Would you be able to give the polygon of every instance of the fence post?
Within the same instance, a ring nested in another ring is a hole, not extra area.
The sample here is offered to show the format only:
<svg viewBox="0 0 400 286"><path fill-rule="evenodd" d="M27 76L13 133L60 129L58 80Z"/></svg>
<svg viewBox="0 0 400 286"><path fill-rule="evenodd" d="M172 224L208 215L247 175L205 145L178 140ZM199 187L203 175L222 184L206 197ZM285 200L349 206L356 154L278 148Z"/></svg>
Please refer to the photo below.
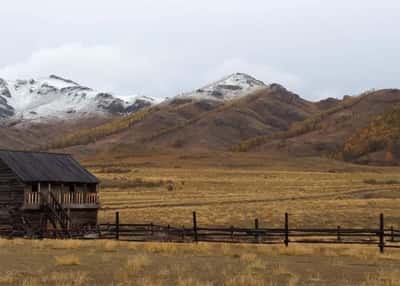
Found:
<svg viewBox="0 0 400 286"><path fill-rule="evenodd" d="M341 227L339 226L337 226L337 240L340 241L341 241L341 235L340 230L341 232Z"/></svg>
<svg viewBox="0 0 400 286"><path fill-rule="evenodd" d="M198 242L197 224L197 221L196 212L193 212L193 224L194 240L196 242Z"/></svg>
<svg viewBox="0 0 400 286"><path fill-rule="evenodd" d="M115 213L115 217L116 223L115 221L116 233L116 240L119 240L119 223L120 225L119 218L119 212L117 212Z"/></svg>
<svg viewBox="0 0 400 286"><path fill-rule="evenodd" d="M385 242L384 239L384 216L381 212L380 217L380 223L379 240L379 248L381 253L385 252L384 251Z"/></svg>
<svg viewBox="0 0 400 286"><path fill-rule="evenodd" d="M394 242L394 229L392 225L391 228L391 242Z"/></svg>
<svg viewBox="0 0 400 286"><path fill-rule="evenodd" d="M285 213L285 237L284 242L286 247L288 247L289 243L289 228L288 213Z"/></svg>
<svg viewBox="0 0 400 286"><path fill-rule="evenodd" d="M256 218L254 222L255 228L255 237L256 243L259 243L259 235L258 231L259 227L259 222L257 218Z"/></svg>

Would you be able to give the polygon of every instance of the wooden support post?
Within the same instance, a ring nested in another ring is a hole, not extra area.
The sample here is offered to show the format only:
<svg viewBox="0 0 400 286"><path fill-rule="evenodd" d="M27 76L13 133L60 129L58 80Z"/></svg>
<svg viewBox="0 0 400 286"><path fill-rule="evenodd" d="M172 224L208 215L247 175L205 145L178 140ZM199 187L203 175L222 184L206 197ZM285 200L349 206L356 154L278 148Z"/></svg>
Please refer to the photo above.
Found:
<svg viewBox="0 0 400 286"><path fill-rule="evenodd" d="M45 203L43 202L40 194L41 192L41 185L39 181L38 186L39 203L41 205Z"/></svg>
<svg viewBox="0 0 400 286"><path fill-rule="evenodd" d="M67 226L67 230L70 230L71 226L71 220L72 222L71 215L71 211L69 207L67 210L67 215L69 219L68 221L68 218L66 222Z"/></svg>
<svg viewBox="0 0 400 286"><path fill-rule="evenodd" d="M154 234L154 226L152 222L151 222L150 226L151 236L155 235Z"/></svg>
<svg viewBox="0 0 400 286"><path fill-rule="evenodd" d="M193 224L194 240L196 242L198 242L198 238L197 225L197 221L196 212L193 212Z"/></svg>
<svg viewBox="0 0 400 286"><path fill-rule="evenodd" d="M87 184L84 184L83 200L83 204L85 204L89 203L88 200L88 189Z"/></svg>
<svg viewBox="0 0 400 286"><path fill-rule="evenodd" d="M167 230L167 240L169 243L170 239L170 226L168 223Z"/></svg>
<svg viewBox="0 0 400 286"><path fill-rule="evenodd" d="M185 228L183 224L182 229L182 242L185 242Z"/></svg>
<svg viewBox="0 0 400 286"><path fill-rule="evenodd" d="M284 242L286 247L288 247L289 243L289 226L288 217L288 213L285 213L285 237Z"/></svg>
<svg viewBox="0 0 400 286"><path fill-rule="evenodd" d="M234 226L231 226L230 229L230 233L231 239L233 242L234 238Z"/></svg>
<svg viewBox="0 0 400 286"><path fill-rule="evenodd" d="M254 222L255 230L255 239L256 243L259 243L259 235L258 231L259 227L259 222L257 218L256 218Z"/></svg>
<svg viewBox="0 0 400 286"><path fill-rule="evenodd" d="M381 212L380 217L380 222L379 239L379 248L381 253L384 253L384 248L385 244L384 237L384 216Z"/></svg>
<svg viewBox="0 0 400 286"><path fill-rule="evenodd" d="M45 213L41 213L40 216L40 221L41 227L40 225L41 231L40 229L41 233L40 235L43 239L47 231L47 227L48 221L47 214Z"/></svg>
<svg viewBox="0 0 400 286"><path fill-rule="evenodd" d="M63 198L64 200L63 195L63 189L64 188L60 187L59 196L59 200L60 204L64 207L64 203Z"/></svg>
<svg viewBox="0 0 400 286"><path fill-rule="evenodd" d="M391 228L391 242L394 242L395 238L394 240L394 229L392 225Z"/></svg>
<svg viewBox="0 0 400 286"><path fill-rule="evenodd" d="M341 227L339 226L337 226L337 240L340 241L341 241L341 235L340 230L341 232Z"/></svg>
<svg viewBox="0 0 400 286"><path fill-rule="evenodd" d="M120 225L119 216L119 212L116 212L115 215L116 222L115 223L116 236L116 240L119 240L119 223Z"/></svg>

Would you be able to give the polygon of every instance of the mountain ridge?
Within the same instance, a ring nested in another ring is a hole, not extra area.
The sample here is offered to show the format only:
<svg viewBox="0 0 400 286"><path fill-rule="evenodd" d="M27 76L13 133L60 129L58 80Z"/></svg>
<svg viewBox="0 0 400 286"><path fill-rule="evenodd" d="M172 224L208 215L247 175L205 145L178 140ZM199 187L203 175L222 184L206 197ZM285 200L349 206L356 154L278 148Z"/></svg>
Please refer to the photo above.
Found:
<svg viewBox="0 0 400 286"><path fill-rule="evenodd" d="M22 121L31 121L40 122L58 119L72 119L80 116L82 117L95 115L99 116L116 115L121 115L134 112L140 109L157 103L156 99L150 97L136 96L129 99L125 100L107 92L98 91L88 87L83 86L74 81L55 75L51 75L48 77L38 79L7 81L0 78L0 118L9 122Z"/></svg>
<svg viewBox="0 0 400 286"><path fill-rule="evenodd" d="M151 102L153 98L136 97L134 102L125 102L127 106L120 107L120 101L110 94L98 92L61 77L53 75L44 81L38 82L17 81L15 89L26 89L26 85L39 87L33 93L42 95L57 90L68 96L78 93L77 97L82 99L82 92L95 92L95 104L101 111L108 110L109 116L98 117L96 113L89 113L85 116L78 116L77 112L72 112L70 117L65 117L60 120L38 121L25 121L0 128L0 134L3 138L0 147L12 146L18 148L79 152L94 154L124 150L162 149L169 150L210 150L222 152L240 151L245 152L260 152L285 155L289 157L310 156L319 156L365 164L400 164L400 153L395 150L400 143L400 132L396 126L400 101L400 90L394 89L371 90L356 96L345 96L341 99L329 98L318 101L310 101L278 84L267 84L249 75L242 73L235 73L194 90L168 99ZM13 104L17 110L10 110L14 92L4 88L9 84L5 81L0 79L0 111L18 114L18 104Z"/></svg>
<svg viewBox="0 0 400 286"><path fill-rule="evenodd" d="M150 108L145 119L138 122L129 129L123 129L119 132L113 132L113 141L130 142L152 146L196 148L226 148L242 139L254 135L273 132L288 128L292 122L302 120L319 110L312 103L302 99L296 94L292 93L280 85L274 84L251 92L244 96L240 96L230 100L223 101L207 98L201 99L197 97L184 99L180 97ZM104 136L98 133L91 142L101 144L99 138ZM58 142L54 146L67 148L69 144L64 144ZM86 134L93 134L93 130L86 130ZM72 145L81 140L75 140Z"/></svg>

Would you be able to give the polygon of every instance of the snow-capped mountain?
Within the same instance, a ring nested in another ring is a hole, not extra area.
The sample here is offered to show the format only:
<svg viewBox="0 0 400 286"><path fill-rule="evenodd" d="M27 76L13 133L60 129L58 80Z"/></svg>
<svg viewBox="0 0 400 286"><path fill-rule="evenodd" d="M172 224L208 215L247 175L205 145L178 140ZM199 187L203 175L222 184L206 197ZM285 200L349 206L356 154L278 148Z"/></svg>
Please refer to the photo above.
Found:
<svg viewBox="0 0 400 286"><path fill-rule="evenodd" d="M54 119L73 119L96 115L123 115L135 112L143 108L161 103L162 99L143 96L118 97L106 92L101 92L81 85L74 81L57 76L53 75L45 78L39 79L8 81L0 79L0 123L13 122L44 122ZM192 92L181 94L173 98L183 98L208 99L220 101L227 101L244 96L259 89L267 87L263 82L258 80L251 76L243 73L235 73L213 83L207 85Z"/></svg>
<svg viewBox="0 0 400 286"><path fill-rule="evenodd" d="M143 96L132 96L127 99L122 99L109 93L97 91L87 87L82 86L75 82L52 74L51 76L38 80L25 80L7 81L0 79L0 121L6 119L37 121L41 121L56 118L61 119L74 118L89 115L121 115L134 112L145 107L150 106L160 102L157 99Z"/></svg>
<svg viewBox="0 0 400 286"><path fill-rule="evenodd" d="M267 87L267 85L251 76L243 73L236 73L228 76L220 80L188 93L184 93L177 96L178 98L182 98L189 97L199 99L209 99L221 101L228 101L239 97L244 96L254 91Z"/></svg>

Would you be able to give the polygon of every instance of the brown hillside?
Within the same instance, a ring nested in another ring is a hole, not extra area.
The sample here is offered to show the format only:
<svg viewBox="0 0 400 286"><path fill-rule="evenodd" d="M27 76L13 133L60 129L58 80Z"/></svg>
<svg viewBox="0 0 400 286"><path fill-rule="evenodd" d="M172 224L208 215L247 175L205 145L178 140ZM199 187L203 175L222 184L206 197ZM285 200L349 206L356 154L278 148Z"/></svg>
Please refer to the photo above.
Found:
<svg viewBox="0 0 400 286"><path fill-rule="evenodd" d="M198 149L215 149L219 150L228 149L233 145L255 136L273 134L277 132L285 131L295 122L300 122L320 111L317 105L302 99L297 95L278 85L272 85L271 87L261 90L242 98L224 103L210 100L177 99L156 107L148 115L129 127L92 141L85 148L102 151L111 149L116 150L119 146L135 148L144 147ZM56 146L64 148L78 144L66 144ZM80 131L81 134L90 133L93 129L86 131ZM76 136L72 134L67 137ZM79 144L80 140L75 141Z"/></svg>
<svg viewBox="0 0 400 286"><path fill-rule="evenodd" d="M341 153L344 159L350 161L355 161L361 163L395 164L400 162L400 105L398 104L392 109L377 117L366 127L359 130L346 139L342 153Z"/></svg>
<svg viewBox="0 0 400 286"><path fill-rule="evenodd" d="M293 122L301 121L313 114L318 113L318 108L312 103L302 99L297 95L290 92L278 85L274 85L263 90L235 101L229 102L215 109L208 112L184 125L176 127L169 131L146 139L146 142L160 146L191 148L226 149L233 145L241 141L255 136L272 134L279 131L287 130Z"/></svg>
<svg viewBox="0 0 400 286"><path fill-rule="evenodd" d="M259 141L263 144L256 144L249 150L265 151L269 151L273 150L286 153L297 156L317 156L331 156L342 160L344 144L354 135L370 125L373 120L391 110L400 102L400 90L393 90L382 90L366 93L358 97L348 98L332 109L307 119L301 123L293 124L288 133L284 134L278 138L272 138L269 140ZM348 156L348 158L354 159L354 157Z"/></svg>
<svg viewBox="0 0 400 286"><path fill-rule="evenodd" d="M28 150L37 149L42 146L45 146L56 140L65 136L65 134L69 134L83 128L92 128L96 126L102 125L116 117L107 116L109 117L92 116L94 117L87 117L74 120L64 121L66 120L57 120L45 123L35 122L18 122L4 126L0 126L0 149L11 149Z"/></svg>
<svg viewBox="0 0 400 286"><path fill-rule="evenodd" d="M393 108L400 103L400 90L391 89L367 92L359 96L346 97L342 100L328 99L317 102L309 102L279 85L273 85L238 99L226 102L188 98L178 98L127 116L110 119L88 119L66 124L64 122L45 125L31 124L24 126L1 128L0 135L3 139L0 144L0 148L27 149L37 148L59 150L89 155L107 152L122 154L143 150L158 151L171 149L184 150L220 150L253 151L280 154L291 157L296 156L322 156L362 163L397 163L400 159L395 150L398 143L397 115L399 110Z"/></svg>
<svg viewBox="0 0 400 286"><path fill-rule="evenodd" d="M148 149L151 145L144 142L149 139L184 125L202 116L203 113L207 113L223 104L221 102L209 100L199 101L188 99L175 99L170 101L148 109L143 110L125 117L118 118L99 126L77 130L66 135L46 146L46 149L50 149L65 150L69 152L90 154L107 151L115 152L123 148L142 149Z"/></svg>

